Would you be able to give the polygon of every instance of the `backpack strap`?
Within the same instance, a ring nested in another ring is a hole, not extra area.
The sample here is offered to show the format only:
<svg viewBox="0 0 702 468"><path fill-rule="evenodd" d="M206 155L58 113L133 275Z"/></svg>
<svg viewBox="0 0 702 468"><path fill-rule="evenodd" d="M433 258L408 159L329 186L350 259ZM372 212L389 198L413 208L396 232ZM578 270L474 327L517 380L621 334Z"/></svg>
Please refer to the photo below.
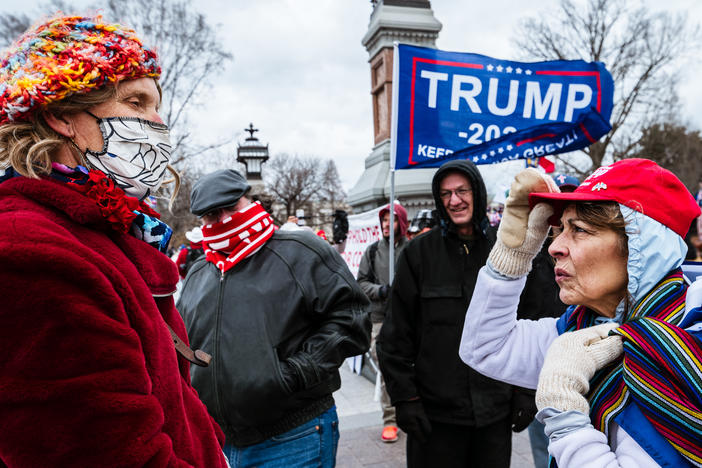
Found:
<svg viewBox="0 0 702 468"><path fill-rule="evenodd" d="M377 254L379 241L375 241L375 242L371 244L368 248L369 252L370 270L370 279L372 283L378 283L378 279L375 272L375 259Z"/></svg>

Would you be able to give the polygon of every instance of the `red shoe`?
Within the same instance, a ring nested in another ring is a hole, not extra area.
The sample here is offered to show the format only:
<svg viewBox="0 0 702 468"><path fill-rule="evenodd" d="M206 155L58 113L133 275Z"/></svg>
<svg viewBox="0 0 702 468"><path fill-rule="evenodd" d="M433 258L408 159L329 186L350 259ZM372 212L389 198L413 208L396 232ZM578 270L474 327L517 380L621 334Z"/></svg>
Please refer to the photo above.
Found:
<svg viewBox="0 0 702 468"><path fill-rule="evenodd" d="M385 426L383 430L381 435L381 439L383 442L390 443L394 442L398 440L398 428L395 426Z"/></svg>

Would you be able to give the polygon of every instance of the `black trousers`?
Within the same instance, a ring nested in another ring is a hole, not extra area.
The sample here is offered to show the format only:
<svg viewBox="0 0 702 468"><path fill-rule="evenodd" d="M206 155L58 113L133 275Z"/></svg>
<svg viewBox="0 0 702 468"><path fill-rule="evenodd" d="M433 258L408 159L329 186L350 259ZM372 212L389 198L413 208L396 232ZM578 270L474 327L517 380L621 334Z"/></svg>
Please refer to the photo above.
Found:
<svg viewBox="0 0 702 468"><path fill-rule="evenodd" d="M511 417L506 418L487 426L478 428L474 427L440 423L431 420L432 430L426 443L421 443L409 434L407 438L407 468L509 468L510 464L512 435L511 428Z"/></svg>

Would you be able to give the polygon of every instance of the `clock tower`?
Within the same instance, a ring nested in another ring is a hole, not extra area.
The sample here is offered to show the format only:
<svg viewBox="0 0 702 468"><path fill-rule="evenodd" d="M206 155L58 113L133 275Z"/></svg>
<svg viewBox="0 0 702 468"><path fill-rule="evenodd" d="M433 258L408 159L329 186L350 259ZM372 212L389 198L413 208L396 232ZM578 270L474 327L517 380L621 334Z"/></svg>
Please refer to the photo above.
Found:
<svg viewBox="0 0 702 468"><path fill-rule="evenodd" d="M435 41L443 25L435 18L429 0L375 0L368 29L361 42L369 54L373 119L374 145L372 151L365 161L365 171L349 193L348 202L356 212L366 211L389 202L390 193L389 178L391 120L392 110L393 48L394 41L426 47L435 47ZM434 203L431 191L431 180L436 169L415 169L395 172L395 197L401 200L411 216L420 209L433 208Z"/></svg>

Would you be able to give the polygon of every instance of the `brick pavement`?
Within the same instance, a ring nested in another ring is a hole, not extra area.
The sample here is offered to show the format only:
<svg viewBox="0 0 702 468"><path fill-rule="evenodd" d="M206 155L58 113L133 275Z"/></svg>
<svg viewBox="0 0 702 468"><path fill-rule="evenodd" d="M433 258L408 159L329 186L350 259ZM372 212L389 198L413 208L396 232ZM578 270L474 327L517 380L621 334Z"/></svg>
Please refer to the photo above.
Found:
<svg viewBox="0 0 702 468"><path fill-rule="evenodd" d="M400 431L400 439L394 443L384 443L379 439L382 428L382 418L378 402L373 401L374 385L365 378L352 373L345 363L340 370L342 383L341 389L334 394L340 421L340 439L337 457L337 468L400 468L406 466L405 457L406 436ZM534 468L527 431L514 435L512 442L512 455L511 468Z"/></svg>

